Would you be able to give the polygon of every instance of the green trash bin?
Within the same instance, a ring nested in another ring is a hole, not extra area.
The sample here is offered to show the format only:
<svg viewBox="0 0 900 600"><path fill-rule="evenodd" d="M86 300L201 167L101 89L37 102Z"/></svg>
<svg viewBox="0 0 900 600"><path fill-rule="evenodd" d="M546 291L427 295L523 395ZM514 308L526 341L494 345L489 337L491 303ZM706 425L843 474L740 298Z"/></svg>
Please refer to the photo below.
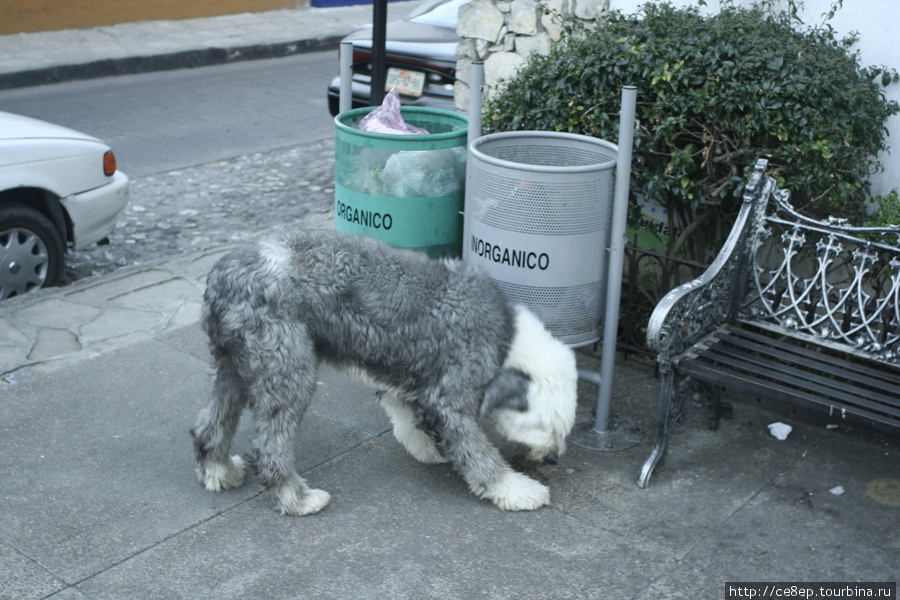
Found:
<svg viewBox="0 0 900 600"><path fill-rule="evenodd" d="M396 135L360 131L356 126L373 108L367 107L346 111L336 116L335 173L335 227L336 231L372 237L394 246L419 250L433 257L461 256L467 137L468 122L465 115L432 108L403 106L400 111L406 123L428 130L428 135Z"/></svg>

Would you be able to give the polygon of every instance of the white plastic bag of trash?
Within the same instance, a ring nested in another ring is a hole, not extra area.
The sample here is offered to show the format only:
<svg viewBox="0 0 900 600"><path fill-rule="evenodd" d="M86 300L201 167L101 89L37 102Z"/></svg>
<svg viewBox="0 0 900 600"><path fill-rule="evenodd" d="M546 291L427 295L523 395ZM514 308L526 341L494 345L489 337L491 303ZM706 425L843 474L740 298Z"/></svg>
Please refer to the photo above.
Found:
<svg viewBox="0 0 900 600"><path fill-rule="evenodd" d="M358 125L358 130L377 133L408 135L425 135L429 134L428 130L407 124L404 120L401 113L401 105L397 88L395 87L385 96L381 105L363 118Z"/></svg>
<svg viewBox="0 0 900 600"><path fill-rule="evenodd" d="M773 436L782 441L786 440L788 436L792 430L792 426L780 422L768 424L768 428Z"/></svg>
<svg viewBox="0 0 900 600"><path fill-rule="evenodd" d="M401 151L389 156L381 173L381 178L386 194L395 197L436 197L455 193L464 185L466 158L466 147L457 147L451 149L420 151Z"/></svg>

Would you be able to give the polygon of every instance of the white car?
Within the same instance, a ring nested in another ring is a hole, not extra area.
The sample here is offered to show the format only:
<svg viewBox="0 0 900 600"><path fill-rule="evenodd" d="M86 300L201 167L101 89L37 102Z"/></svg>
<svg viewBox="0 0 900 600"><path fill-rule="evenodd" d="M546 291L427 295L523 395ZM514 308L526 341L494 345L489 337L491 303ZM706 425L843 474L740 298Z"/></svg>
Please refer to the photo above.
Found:
<svg viewBox="0 0 900 600"><path fill-rule="evenodd" d="M115 156L109 146L95 138L70 129L22 116L0 112L0 300L39 288L58 284L64 272L65 254L68 249L79 250L105 239L114 228L117 216L126 206L129 195L129 178L117 170Z"/></svg>

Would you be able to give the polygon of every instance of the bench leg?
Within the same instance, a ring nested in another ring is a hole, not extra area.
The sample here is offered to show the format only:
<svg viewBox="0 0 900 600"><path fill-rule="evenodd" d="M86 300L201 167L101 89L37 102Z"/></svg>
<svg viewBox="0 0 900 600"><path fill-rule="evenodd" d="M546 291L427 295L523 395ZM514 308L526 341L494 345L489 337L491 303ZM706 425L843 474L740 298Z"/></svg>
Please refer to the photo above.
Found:
<svg viewBox="0 0 900 600"><path fill-rule="evenodd" d="M661 466L664 461L667 447L667 436L673 402L677 392L674 373L670 367L661 371L660 404L659 409L658 426L656 443L649 456L645 461L643 465L637 481L638 488L644 489L648 485L650 477L657 466Z"/></svg>

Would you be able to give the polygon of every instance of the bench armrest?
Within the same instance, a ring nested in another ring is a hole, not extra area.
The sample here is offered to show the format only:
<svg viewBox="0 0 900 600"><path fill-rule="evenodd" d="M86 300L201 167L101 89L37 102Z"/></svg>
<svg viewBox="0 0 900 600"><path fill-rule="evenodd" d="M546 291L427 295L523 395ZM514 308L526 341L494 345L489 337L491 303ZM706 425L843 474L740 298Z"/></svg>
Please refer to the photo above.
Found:
<svg viewBox="0 0 900 600"><path fill-rule="evenodd" d="M757 163L745 190L741 209L725 243L714 261L705 272L697 278L674 289L661 299L653 311L648 324L647 338L648 346L658 352L657 362L662 366L668 365L700 339L736 316L746 285L751 254L758 246L758 239L762 232L766 206L770 196L776 189L775 180L765 175L766 161L761 159Z"/></svg>

